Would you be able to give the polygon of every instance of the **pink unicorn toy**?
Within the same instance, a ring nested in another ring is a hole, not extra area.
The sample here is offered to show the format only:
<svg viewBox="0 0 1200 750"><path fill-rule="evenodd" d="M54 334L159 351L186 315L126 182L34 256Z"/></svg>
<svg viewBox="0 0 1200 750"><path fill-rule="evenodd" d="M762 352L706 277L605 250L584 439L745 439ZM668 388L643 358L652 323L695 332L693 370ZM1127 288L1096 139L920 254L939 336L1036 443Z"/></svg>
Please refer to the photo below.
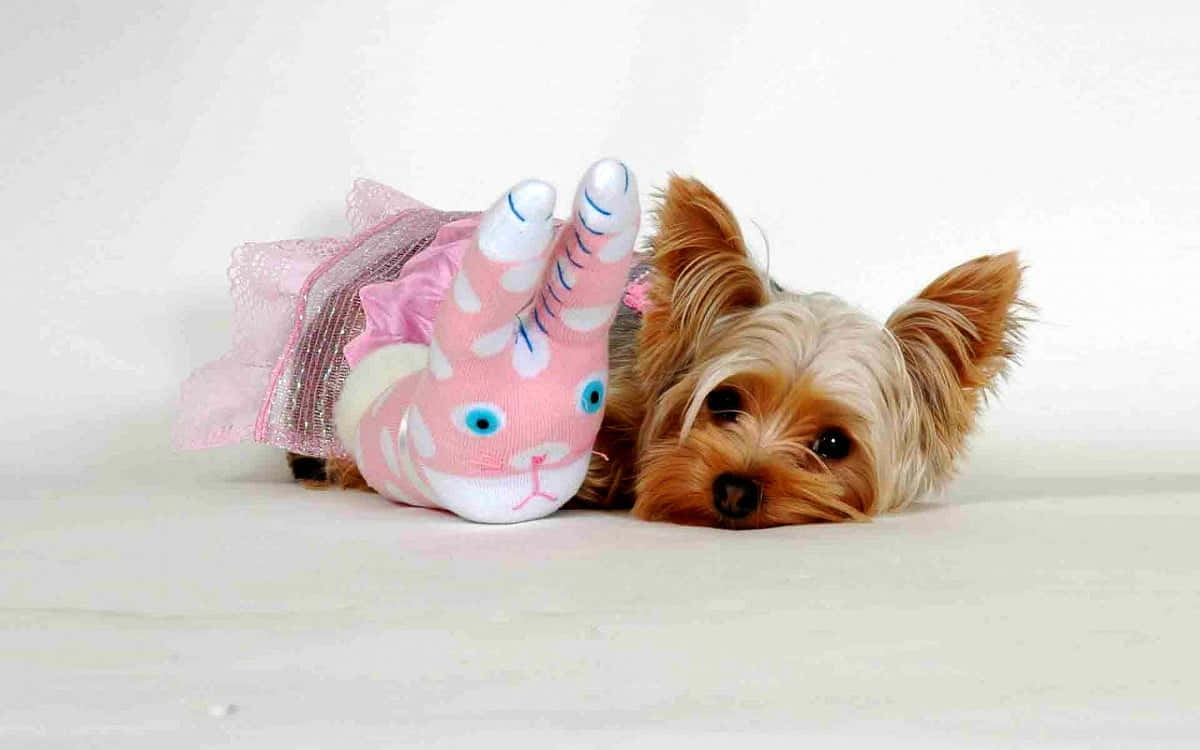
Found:
<svg viewBox="0 0 1200 750"><path fill-rule="evenodd" d="M368 330L347 351L354 361L333 412L337 435L373 489L394 502L447 509L464 518L485 523L515 523L551 514L572 497L584 479L604 410L608 368L608 331L625 291L640 217L636 180L623 163L609 159L592 165L579 184L569 221L554 220L555 192L551 185L531 179L513 186L482 216L437 314L429 343L392 343L372 334L373 324L403 318L404 295L389 298L386 285L362 290Z"/></svg>

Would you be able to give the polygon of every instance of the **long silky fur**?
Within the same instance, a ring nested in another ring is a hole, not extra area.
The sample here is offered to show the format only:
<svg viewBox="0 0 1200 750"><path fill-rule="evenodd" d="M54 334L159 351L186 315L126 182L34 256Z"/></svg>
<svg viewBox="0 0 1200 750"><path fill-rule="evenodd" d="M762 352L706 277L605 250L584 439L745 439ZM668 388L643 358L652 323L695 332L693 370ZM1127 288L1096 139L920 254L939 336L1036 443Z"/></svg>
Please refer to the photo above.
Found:
<svg viewBox="0 0 1200 750"><path fill-rule="evenodd" d="M807 522L857 520L901 508L944 484L954 474L979 411L1015 360L1033 309L1018 297L1023 271L1015 253L978 257L943 274L881 324L832 294L793 294L772 283L750 258L734 215L716 195L697 180L673 176L657 198L657 232L649 239L650 308L642 317L622 307L611 330L609 393L595 456L574 504L607 508L630 508L640 518L733 528L748 528ZM727 470L752 475L764 488L760 507L743 519L727 519L715 510L711 496L712 477ZM721 386L736 387L745 399L736 423L715 421L705 408L706 395ZM811 450L816 434L835 426L852 436L854 451L840 462L824 461ZM328 484L350 488L367 488L352 462L327 462Z"/></svg>

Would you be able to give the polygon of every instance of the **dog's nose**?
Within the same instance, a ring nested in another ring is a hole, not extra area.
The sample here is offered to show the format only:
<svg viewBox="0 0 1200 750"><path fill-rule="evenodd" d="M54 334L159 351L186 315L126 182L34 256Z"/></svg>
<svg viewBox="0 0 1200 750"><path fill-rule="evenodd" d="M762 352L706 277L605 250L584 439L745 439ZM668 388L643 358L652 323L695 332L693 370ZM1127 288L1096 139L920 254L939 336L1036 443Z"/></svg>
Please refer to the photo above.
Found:
<svg viewBox="0 0 1200 750"><path fill-rule="evenodd" d="M755 510L759 505L761 498L761 488L759 483L750 478L741 475L729 473L721 473L713 482L713 499L715 507L722 515L732 518L743 518Z"/></svg>

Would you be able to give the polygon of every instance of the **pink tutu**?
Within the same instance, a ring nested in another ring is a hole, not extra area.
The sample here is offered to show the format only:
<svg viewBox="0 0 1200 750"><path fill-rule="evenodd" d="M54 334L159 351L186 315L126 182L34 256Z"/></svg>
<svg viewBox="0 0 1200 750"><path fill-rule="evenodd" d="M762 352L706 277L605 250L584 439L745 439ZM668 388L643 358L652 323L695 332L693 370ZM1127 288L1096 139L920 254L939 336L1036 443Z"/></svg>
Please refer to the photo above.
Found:
<svg viewBox="0 0 1200 750"><path fill-rule="evenodd" d="M325 457L345 454L335 435L332 410L352 361L386 340L427 342L436 310L475 227L474 213L438 211L379 183L359 179L347 198L347 216L354 235L348 238L326 238L247 244L235 249L229 273L234 304L234 338L231 352L199 369L183 383L174 440L182 448L208 448L252 439L302 454ZM395 314L396 308L370 305L371 295L379 292L391 299L403 298L402 314ZM374 318L364 334L366 319L359 295Z"/></svg>

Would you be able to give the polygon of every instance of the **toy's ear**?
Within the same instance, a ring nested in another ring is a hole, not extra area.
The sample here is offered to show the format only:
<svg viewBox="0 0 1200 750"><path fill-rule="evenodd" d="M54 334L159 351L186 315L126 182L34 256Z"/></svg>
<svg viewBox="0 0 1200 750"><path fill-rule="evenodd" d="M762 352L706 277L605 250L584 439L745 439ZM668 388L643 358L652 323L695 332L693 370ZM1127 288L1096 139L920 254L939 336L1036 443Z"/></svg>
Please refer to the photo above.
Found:
<svg viewBox="0 0 1200 750"><path fill-rule="evenodd" d="M765 281L748 256L742 233L733 214L715 193L697 179L672 176L656 210L658 229L651 242L653 274L649 294L649 305L641 328L638 366L641 375L656 392L669 384L675 373L686 367L692 358L696 342L702 340L716 321L725 314L762 305L768 297Z"/></svg>
<svg viewBox="0 0 1200 750"><path fill-rule="evenodd" d="M914 298L898 308L886 323L902 350L907 371L914 384L922 411L923 443L957 453L972 426L983 394L995 384L1016 356L1025 319L1020 313L1028 307L1018 297L1023 272L1015 252L977 258L954 268L939 277Z"/></svg>
<svg viewBox="0 0 1200 750"><path fill-rule="evenodd" d="M606 159L592 165L583 176L577 189L571 217L561 229L547 272L544 286L536 294L532 308L532 324L555 340L607 344L607 333L616 313L627 282L640 220L637 178L622 161Z"/></svg>
<svg viewBox="0 0 1200 750"><path fill-rule="evenodd" d="M494 355L511 343L515 316L528 302L543 276L555 230L553 215L556 192L550 184L536 180L524 180L503 193L481 217L474 241L468 248L437 313L434 335L430 343L430 368L437 380L450 377L449 361Z"/></svg>

